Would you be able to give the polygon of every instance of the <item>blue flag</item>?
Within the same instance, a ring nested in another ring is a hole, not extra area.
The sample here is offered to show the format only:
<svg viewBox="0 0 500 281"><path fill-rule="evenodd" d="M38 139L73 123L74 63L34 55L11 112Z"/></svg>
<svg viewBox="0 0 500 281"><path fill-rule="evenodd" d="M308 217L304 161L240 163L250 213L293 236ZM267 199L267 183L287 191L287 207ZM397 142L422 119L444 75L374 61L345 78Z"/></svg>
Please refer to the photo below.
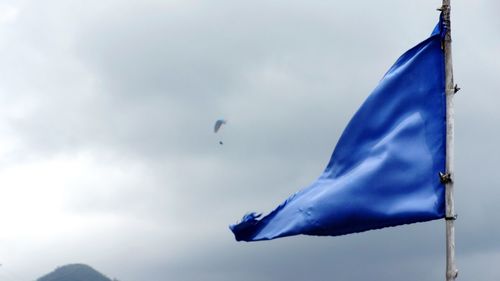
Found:
<svg viewBox="0 0 500 281"><path fill-rule="evenodd" d="M404 53L388 71L348 124L337 144L325 170L314 183L293 195L266 216L254 213L246 214L241 222L230 227L237 241L259 241L300 234L326 236L334 236L443 218L445 214L445 187L440 180L439 173L445 171L446 120L444 55L441 45L444 34L444 27L441 20L429 38Z"/></svg>

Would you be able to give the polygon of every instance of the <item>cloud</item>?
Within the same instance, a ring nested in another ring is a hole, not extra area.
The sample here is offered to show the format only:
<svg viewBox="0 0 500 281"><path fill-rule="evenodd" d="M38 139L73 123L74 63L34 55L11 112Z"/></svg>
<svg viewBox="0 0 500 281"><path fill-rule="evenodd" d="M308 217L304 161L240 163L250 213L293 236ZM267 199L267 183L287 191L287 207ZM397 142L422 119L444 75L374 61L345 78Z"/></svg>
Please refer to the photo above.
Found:
<svg viewBox="0 0 500 281"><path fill-rule="evenodd" d="M0 215L4 224L1 263L33 279L64 263L84 261L123 281L144 279L209 280L324 280L326 275L340 280L391 279L417 280L441 278L444 273L444 227L441 221L333 238L298 237L261 243L235 243L227 227L249 210L268 212L289 195L313 181L323 169L345 124L393 61L407 49L428 35L437 19L436 3L382 1L361 3L332 2L276 1L231 2L227 1L102 1L78 2L53 0L40 2L30 1L0 5L0 164ZM456 96L457 246L460 274L481 279L482 265L495 262L494 245L500 229L490 223L491 214L497 213L496 145L498 141L495 78L500 66L493 58L500 42L492 11L493 1L454 4L453 21L455 76L463 90ZM220 134L213 134L213 120L222 117L229 121Z"/></svg>
<svg viewBox="0 0 500 281"><path fill-rule="evenodd" d="M20 11L20 8L12 5L5 4L1 3L3 4L0 4L0 23L3 24L10 24L14 23L17 19L19 15Z"/></svg>

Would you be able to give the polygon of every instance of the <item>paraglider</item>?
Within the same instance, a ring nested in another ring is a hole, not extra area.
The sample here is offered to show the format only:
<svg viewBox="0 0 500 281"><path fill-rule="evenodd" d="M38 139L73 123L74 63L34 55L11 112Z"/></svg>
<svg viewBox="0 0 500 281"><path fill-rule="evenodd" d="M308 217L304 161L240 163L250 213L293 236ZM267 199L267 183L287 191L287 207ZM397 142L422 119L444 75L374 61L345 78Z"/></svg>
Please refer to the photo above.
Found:
<svg viewBox="0 0 500 281"><path fill-rule="evenodd" d="M220 119L216 120L216 121L214 125L214 133L216 133L217 134L221 127L227 123L227 121L223 119ZM223 142L221 141L218 142L220 143L218 144L223 145Z"/></svg>

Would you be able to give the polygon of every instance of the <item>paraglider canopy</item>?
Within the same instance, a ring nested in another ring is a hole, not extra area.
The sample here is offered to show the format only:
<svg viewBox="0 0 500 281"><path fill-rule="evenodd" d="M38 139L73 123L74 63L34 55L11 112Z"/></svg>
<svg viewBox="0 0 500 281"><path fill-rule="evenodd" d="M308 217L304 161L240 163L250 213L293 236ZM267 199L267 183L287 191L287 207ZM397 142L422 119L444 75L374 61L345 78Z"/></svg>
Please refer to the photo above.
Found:
<svg viewBox="0 0 500 281"><path fill-rule="evenodd" d="M219 120L216 120L214 127L214 133L217 133L223 124L226 124L226 120L222 119L217 119Z"/></svg>

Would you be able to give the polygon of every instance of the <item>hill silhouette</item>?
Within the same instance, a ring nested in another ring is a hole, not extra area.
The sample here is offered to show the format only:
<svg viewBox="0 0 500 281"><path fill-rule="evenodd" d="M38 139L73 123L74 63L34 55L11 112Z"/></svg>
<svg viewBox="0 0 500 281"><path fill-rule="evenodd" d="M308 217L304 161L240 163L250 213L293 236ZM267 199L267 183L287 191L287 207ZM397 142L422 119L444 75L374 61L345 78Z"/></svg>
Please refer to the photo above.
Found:
<svg viewBox="0 0 500 281"><path fill-rule="evenodd" d="M113 280L107 277L101 273L89 266L84 264L71 264L59 267L53 271L36 280L39 281L116 281L118 280Z"/></svg>

